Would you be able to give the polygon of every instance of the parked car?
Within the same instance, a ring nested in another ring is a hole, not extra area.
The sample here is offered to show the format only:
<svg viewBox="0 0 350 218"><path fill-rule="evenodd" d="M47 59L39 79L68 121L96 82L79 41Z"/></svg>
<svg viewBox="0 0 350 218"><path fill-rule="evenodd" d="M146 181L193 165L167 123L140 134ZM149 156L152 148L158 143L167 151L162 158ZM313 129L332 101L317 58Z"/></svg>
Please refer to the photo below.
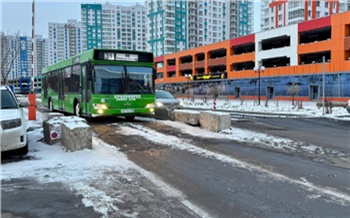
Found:
<svg viewBox="0 0 350 218"><path fill-rule="evenodd" d="M28 153L28 144L26 128L26 120L24 116L22 106L27 106L23 104L22 105L18 102L15 96L10 87L6 86L0 86L1 99L0 122L1 123L0 128L0 134L1 152L8 151L14 151L20 155L24 155Z"/></svg>
<svg viewBox="0 0 350 218"><path fill-rule="evenodd" d="M156 94L155 111L155 117L161 119L170 119L171 113L174 109L179 109L183 107L183 102L178 99L169 92L168 91L160 90L156 90Z"/></svg>
<svg viewBox="0 0 350 218"><path fill-rule="evenodd" d="M349 99L347 104L346 109L348 112L349 114L350 112L350 99Z"/></svg>

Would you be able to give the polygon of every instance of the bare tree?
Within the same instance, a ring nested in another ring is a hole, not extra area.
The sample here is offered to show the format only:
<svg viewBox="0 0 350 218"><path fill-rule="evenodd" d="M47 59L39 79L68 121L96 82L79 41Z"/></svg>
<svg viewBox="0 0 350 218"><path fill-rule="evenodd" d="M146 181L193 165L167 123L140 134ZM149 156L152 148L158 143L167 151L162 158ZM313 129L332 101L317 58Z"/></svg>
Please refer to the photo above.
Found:
<svg viewBox="0 0 350 218"><path fill-rule="evenodd" d="M18 56L20 52L19 39L19 32L15 33L14 35L6 34L2 31L0 34L0 60L1 66L0 64L1 76L1 83L3 84L7 84L8 78L8 76L12 70L14 61Z"/></svg>
<svg viewBox="0 0 350 218"><path fill-rule="evenodd" d="M286 87L286 88L288 95L292 96L292 105L294 105L294 99L296 95L300 92L300 87L298 83L294 82L291 83L291 84Z"/></svg>

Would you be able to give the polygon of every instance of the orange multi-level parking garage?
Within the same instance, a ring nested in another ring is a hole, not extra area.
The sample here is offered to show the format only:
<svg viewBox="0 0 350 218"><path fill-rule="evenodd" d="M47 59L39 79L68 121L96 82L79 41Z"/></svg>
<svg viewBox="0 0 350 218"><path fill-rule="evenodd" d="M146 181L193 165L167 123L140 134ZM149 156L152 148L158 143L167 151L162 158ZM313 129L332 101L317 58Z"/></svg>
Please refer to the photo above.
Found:
<svg viewBox="0 0 350 218"><path fill-rule="evenodd" d="M334 15L249 35L166 55L154 58L157 71L156 85L158 89L167 89L178 95L189 93L193 95L200 95L209 94L208 90L215 86L220 88L219 95L231 98L256 98L260 87L259 95L264 99L290 99L291 97L286 91L288 86L298 86L297 98L301 100L320 100L323 87L323 73L325 77L325 88L326 98L336 101L344 101L349 99L350 95L350 11Z"/></svg>

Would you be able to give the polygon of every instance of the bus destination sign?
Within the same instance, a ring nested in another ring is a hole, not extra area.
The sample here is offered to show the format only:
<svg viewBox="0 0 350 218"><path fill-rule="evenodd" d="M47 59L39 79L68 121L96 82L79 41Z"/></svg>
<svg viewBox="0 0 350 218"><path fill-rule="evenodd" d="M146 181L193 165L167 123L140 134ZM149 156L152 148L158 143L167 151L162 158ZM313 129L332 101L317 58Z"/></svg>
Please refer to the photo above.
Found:
<svg viewBox="0 0 350 218"><path fill-rule="evenodd" d="M119 53L118 53L116 53L116 60L125 61L138 61L138 55L136 54Z"/></svg>
<svg viewBox="0 0 350 218"><path fill-rule="evenodd" d="M104 52L103 55L103 60L109 60L126 61L130 61L137 62L139 58L138 55L139 54L120 53L110 52Z"/></svg>
<svg viewBox="0 0 350 218"><path fill-rule="evenodd" d="M102 50L95 50L94 59L99 60L116 61L120 61L139 62L144 62L151 63L154 61L153 54L148 52L144 52L130 51L131 52L125 51L120 51Z"/></svg>

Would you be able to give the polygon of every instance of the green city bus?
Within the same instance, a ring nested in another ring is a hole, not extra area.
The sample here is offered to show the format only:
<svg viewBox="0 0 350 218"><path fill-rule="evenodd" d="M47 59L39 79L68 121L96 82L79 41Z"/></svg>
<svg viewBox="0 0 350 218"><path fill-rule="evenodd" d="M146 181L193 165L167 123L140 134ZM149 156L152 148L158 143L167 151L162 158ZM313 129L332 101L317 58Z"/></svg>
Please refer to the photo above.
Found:
<svg viewBox="0 0 350 218"><path fill-rule="evenodd" d="M128 120L132 120L136 116L146 116L154 114L155 93L155 78L156 72L154 68L154 57L152 53L148 52L119 50L113 49L92 49L44 68L42 72L42 104L51 111L59 111L85 117L112 116L124 116Z"/></svg>

